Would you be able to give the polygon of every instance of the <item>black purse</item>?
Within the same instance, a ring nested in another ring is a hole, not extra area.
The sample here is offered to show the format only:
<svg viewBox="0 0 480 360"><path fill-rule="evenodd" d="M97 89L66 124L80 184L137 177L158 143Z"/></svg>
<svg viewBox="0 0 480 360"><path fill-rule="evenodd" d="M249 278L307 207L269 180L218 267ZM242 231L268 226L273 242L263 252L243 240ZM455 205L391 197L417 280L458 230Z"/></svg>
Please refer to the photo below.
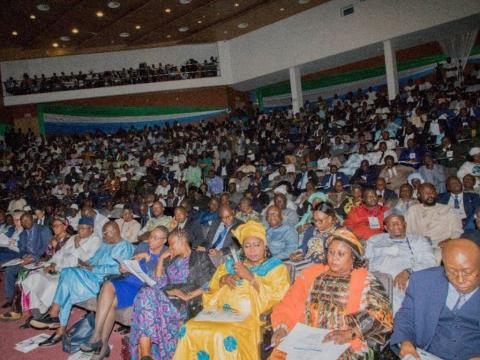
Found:
<svg viewBox="0 0 480 360"><path fill-rule="evenodd" d="M80 350L80 345L88 342L93 334L95 327L95 312L88 312L83 318L78 321L67 331L63 337L62 342L62 347L64 352L70 353L74 353Z"/></svg>

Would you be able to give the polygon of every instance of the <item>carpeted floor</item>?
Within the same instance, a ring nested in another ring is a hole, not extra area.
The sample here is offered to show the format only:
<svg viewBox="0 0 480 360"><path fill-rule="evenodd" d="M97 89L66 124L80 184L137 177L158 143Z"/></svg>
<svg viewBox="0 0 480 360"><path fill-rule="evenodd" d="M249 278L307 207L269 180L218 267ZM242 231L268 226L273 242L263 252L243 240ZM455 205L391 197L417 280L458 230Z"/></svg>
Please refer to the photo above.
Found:
<svg viewBox="0 0 480 360"><path fill-rule="evenodd" d="M68 358L69 354L63 352L60 343L53 347L43 348L38 348L30 352L25 354L15 350L15 344L20 341L39 334L43 332L51 334L51 330L18 329L28 315L25 313L23 319L15 322L0 322L0 359L5 360L11 359L14 360L64 360ZM113 348L109 359L117 360L121 359L120 355L121 351L121 335L113 330L109 343ZM74 307L71 315L69 325L73 324L84 315L85 311ZM5 303L3 287L3 273L0 273L0 305ZM1 309L2 312L6 309Z"/></svg>

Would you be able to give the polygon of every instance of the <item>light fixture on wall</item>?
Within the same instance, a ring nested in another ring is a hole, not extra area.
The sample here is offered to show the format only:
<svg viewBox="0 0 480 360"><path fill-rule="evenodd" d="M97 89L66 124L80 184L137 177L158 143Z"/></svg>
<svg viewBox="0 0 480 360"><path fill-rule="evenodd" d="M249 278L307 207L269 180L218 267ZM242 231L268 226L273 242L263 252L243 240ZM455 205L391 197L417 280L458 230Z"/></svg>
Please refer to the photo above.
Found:
<svg viewBox="0 0 480 360"><path fill-rule="evenodd" d="M119 3L121 2L115 1L112 1L108 2L107 6L110 8L114 9L119 8L121 4Z"/></svg>
<svg viewBox="0 0 480 360"><path fill-rule="evenodd" d="M36 19L36 15L32 14L28 17L32 20L35 20Z"/></svg>
<svg viewBox="0 0 480 360"><path fill-rule="evenodd" d="M191 0L179 0L179 3L183 5L190 4L191 2Z"/></svg>
<svg viewBox="0 0 480 360"><path fill-rule="evenodd" d="M41 3L37 5L36 8L41 11L48 11L50 10L50 6L48 4L44 3Z"/></svg>
<svg viewBox="0 0 480 360"><path fill-rule="evenodd" d="M164 13L170 14L171 13L171 9L170 8L166 8L164 11L166 12Z"/></svg>
<svg viewBox="0 0 480 360"><path fill-rule="evenodd" d="M241 29L246 29L248 27L248 23L241 23L236 26Z"/></svg>
<svg viewBox="0 0 480 360"><path fill-rule="evenodd" d="M97 11L95 14L98 18L102 18L104 15L105 14L101 11Z"/></svg>
<svg viewBox="0 0 480 360"><path fill-rule="evenodd" d="M61 41L66 42L70 41L71 40L69 36L61 36L60 39Z"/></svg>
<svg viewBox="0 0 480 360"><path fill-rule="evenodd" d="M79 33L79 29L77 28L72 28L71 32L74 34L78 34Z"/></svg>
<svg viewBox="0 0 480 360"><path fill-rule="evenodd" d="M12 33L12 36L18 36L18 32L16 31L12 31L11 35Z"/></svg>
<svg viewBox="0 0 480 360"><path fill-rule="evenodd" d="M123 32L118 35L123 38L127 38L131 35L127 32Z"/></svg>
<svg viewBox="0 0 480 360"><path fill-rule="evenodd" d="M140 25L136 25L135 28L136 30L140 30L141 28L141 26Z"/></svg>
<svg viewBox="0 0 480 360"><path fill-rule="evenodd" d="M189 27L184 26L182 27L181 27L177 30L180 32L187 32L189 29Z"/></svg>
<svg viewBox="0 0 480 360"><path fill-rule="evenodd" d="M53 42L55 43L52 43L52 47L57 48L59 47L59 44L57 42Z"/></svg>

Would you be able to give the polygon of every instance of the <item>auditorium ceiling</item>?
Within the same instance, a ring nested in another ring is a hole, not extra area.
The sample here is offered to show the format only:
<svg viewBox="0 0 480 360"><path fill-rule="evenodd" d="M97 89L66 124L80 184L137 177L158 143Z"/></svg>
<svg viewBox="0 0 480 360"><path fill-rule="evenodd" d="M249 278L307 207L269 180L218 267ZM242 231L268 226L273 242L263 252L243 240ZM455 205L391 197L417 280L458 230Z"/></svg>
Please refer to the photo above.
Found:
<svg viewBox="0 0 480 360"><path fill-rule="evenodd" d="M329 0L120 0L116 1L102 0L2 0L0 15L0 60L7 60L133 49L152 47L214 42L231 39L324 3Z"/></svg>

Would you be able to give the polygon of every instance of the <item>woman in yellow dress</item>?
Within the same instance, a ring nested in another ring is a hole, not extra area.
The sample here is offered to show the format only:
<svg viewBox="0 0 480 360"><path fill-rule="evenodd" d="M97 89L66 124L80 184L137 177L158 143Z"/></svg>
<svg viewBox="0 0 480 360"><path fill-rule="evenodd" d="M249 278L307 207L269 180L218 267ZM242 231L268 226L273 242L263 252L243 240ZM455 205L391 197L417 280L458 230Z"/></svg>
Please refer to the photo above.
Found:
<svg viewBox="0 0 480 360"><path fill-rule="evenodd" d="M272 257L268 258L266 250L266 231L264 225L258 222L251 220L237 227L233 232L241 244L243 253L240 257L240 261L235 262L231 256L217 270L209 284L209 291L203 294L203 312L211 312L219 316L231 314L235 314L238 321L216 321L192 319L185 324L179 331L179 340L174 359L179 360L193 359L197 360L210 360L217 359L230 360L259 359L259 346L261 341L260 326L261 328L260 314L269 310L282 299L289 287L289 277L287 269L281 261Z"/></svg>

